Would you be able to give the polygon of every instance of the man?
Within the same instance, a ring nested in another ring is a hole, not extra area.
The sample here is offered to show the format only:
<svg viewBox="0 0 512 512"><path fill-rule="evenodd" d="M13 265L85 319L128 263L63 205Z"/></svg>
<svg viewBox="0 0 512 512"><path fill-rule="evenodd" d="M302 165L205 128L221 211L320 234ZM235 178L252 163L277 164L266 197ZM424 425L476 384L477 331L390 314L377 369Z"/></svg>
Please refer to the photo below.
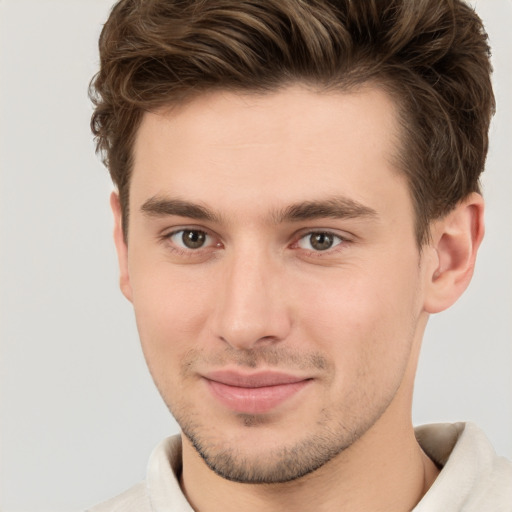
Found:
<svg viewBox="0 0 512 512"><path fill-rule="evenodd" d="M429 315L450 307L468 286L483 233L483 202L477 181L486 161L488 124L494 108L486 34L477 15L464 2L447 0L400 1L254 0L234 3L226 0L121 0L114 8L100 38L101 69L91 85L95 105L92 126L117 190L111 197L123 294L133 303L143 350L155 383L182 430L181 436L165 440L150 457L147 480L93 511L370 510L408 511L455 510L512 510L512 465L494 453L478 427L463 424L428 426L414 430L411 421L412 390L421 341Z"/></svg>

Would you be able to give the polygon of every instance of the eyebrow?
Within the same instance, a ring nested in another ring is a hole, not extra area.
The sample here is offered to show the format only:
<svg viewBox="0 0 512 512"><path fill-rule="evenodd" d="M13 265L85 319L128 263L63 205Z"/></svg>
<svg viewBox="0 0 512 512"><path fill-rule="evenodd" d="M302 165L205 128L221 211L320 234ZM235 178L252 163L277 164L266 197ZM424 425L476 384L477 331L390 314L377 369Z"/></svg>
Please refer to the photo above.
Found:
<svg viewBox="0 0 512 512"><path fill-rule="evenodd" d="M275 223L286 222L294 222L304 220L310 220L322 218L347 219L360 218L378 218L377 211L363 204L348 198L340 196L335 196L325 200L311 201L307 201L291 205L273 215Z"/></svg>
<svg viewBox="0 0 512 512"><path fill-rule="evenodd" d="M190 218L198 220L206 220L214 222L218 222L221 218L207 208L200 205L179 199L154 196L143 203L140 210L145 214L152 217L169 216L178 216Z"/></svg>
<svg viewBox="0 0 512 512"><path fill-rule="evenodd" d="M341 196L335 196L324 200L306 201L293 204L283 209L272 212L270 217L273 223L294 222L324 218L346 219L361 218L378 218L377 211L352 199ZM180 199L155 196L145 201L140 210L146 215L154 217L167 216L179 216L199 220L205 220L221 223L221 215L217 214L211 210L201 205Z"/></svg>

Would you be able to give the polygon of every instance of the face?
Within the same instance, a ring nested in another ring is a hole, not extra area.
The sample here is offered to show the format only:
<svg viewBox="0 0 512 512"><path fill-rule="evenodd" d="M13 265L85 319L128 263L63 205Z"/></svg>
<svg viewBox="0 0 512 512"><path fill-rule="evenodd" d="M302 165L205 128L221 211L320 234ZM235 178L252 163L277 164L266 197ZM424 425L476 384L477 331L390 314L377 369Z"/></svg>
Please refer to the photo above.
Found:
<svg viewBox="0 0 512 512"><path fill-rule="evenodd" d="M392 163L397 147L398 132L394 104L381 90L368 88L352 93L319 93L297 86L260 96L217 92L200 97L181 107L145 115L135 143L127 248L118 236L122 289L134 306L143 350L155 383L190 443L212 469L225 478L247 482L274 482L292 480L317 469L373 430L392 409L397 423L408 414L411 374L421 333L423 275L421 258L415 241L413 208L407 185Z"/></svg>

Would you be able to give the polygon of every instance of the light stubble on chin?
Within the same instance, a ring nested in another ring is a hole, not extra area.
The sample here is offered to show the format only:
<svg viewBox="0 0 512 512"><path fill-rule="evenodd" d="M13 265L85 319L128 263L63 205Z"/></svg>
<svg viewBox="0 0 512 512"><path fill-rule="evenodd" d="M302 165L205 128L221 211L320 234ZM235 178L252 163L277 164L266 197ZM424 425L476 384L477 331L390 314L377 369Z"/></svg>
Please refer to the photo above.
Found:
<svg viewBox="0 0 512 512"><path fill-rule="evenodd" d="M273 484L289 482L310 474L324 465L353 443L356 439L347 439L346 435L341 437L333 432L325 431L320 434L308 436L302 440L290 446L283 446L270 453L266 451L252 457L243 454L237 446L229 445L228 439L223 448L217 449L208 439L204 440L199 432L204 429L196 428L190 424L184 424L183 432L209 468L221 477L231 481L253 484ZM337 437L339 442L332 443ZM345 441L340 443L341 439Z"/></svg>
<svg viewBox="0 0 512 512"><path fill-rule="evenodd" d="M375 423L387 407L392 397L372 411L360 411L356 416L354 410L336 411L324 409L320 413L315 425L315 432L305 432L301 438L289 443L285 441L271 451L267 450L244 452L244 448L228 437L222 436L222 425L208 425L206 418L190 404L181 400L167 405L187 438L208 467L218 475L228 480L244 483L259 484L272 484L288 482L301 478L317 470L349 447ZM332 364L320 353L301 354L271 347L263 350L235 351L230 349L206 356L199 351L193 350L188 353L181 364L182 383L194 377L195 370L198 366L217 367L231 363L242 367L253 368L264 365L286 371L297 369L321 372L330 381L333 377ZM253 429L255 442L258 438L258 429L271 428L271 420L265 415L238 414L237 418L242 428Z"/></svg>

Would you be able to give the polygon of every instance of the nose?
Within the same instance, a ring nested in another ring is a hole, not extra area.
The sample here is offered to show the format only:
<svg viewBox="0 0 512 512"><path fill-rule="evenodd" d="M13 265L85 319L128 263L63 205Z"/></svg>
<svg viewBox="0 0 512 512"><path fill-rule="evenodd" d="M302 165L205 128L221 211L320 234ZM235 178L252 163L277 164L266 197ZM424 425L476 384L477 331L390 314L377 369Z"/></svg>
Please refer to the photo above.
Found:
<svg viewBox="0 0 512 512"><path fill-rule="evenodd" d="M281 280L282 273L275 262L269 258L262 255L248 255L238 254L225 259L220 285L221 289L215 311L214 328L216 336L233 348L240 350L249 350L259 346L276 344L286 338L291 328L290 314Z"/></svg>

